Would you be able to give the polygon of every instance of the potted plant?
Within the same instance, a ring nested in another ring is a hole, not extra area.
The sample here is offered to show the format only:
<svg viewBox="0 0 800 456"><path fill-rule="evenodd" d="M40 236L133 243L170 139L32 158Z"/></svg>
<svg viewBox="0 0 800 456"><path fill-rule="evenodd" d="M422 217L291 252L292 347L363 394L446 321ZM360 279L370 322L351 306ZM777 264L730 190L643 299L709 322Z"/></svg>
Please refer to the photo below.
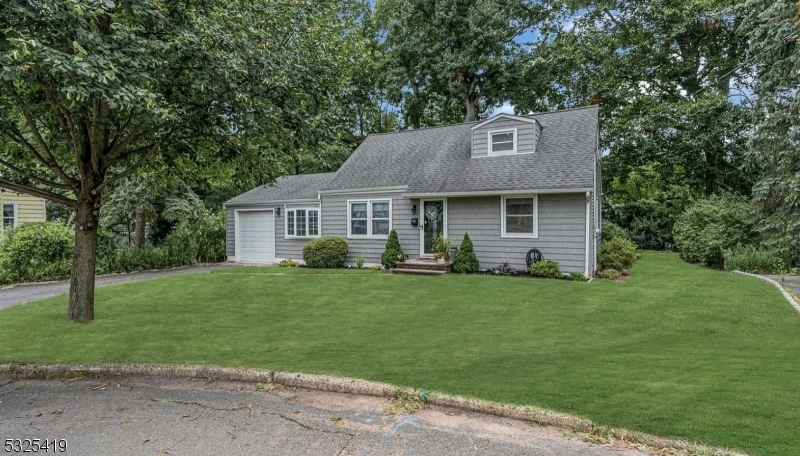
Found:
<svg viewBox="0 0 800 456"><path fill-rule="evenodd" d="M439 236L434 243L433 247L434 253L433 258L442 264L449 262L451 257L450 250L452 243L452 238L448 236Z"/></svg>

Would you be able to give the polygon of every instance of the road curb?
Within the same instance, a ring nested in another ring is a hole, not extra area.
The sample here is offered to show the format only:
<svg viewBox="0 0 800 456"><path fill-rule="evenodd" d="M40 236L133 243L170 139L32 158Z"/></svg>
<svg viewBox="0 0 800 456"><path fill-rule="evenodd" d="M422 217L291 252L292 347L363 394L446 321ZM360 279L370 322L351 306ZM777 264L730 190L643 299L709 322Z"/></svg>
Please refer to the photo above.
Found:
<svg viewBox="0 0 800 456"><path fill-rule="evenodd" d="M420 395L423 391L385 383L342 377L291 372L279 372L263 369L236 368L194 365L138 364L58 364L0 363L0 373L13 374L20 378L38 378L49 379L81 374L96 376L139 376L173 378L183 378L273 383L289 387L389 398L396 398L404 394ZM685 452L693 452L721 456L748 456L741 453L680 440L665 438L619 428L604 428L587 419L535 407L500 403L433 392L424 392L426 404L514 419L576 432L591 433L599 429L619 440L640 443L656 449L669 449Z"/></svg>
<svg viewBox="0 0 800 456"><path fill-rule="evenodd" d="M800 303L779 283L771 278L765 277L759 275L736 270L733 270L732 273L752 277L758 279L771 284L777 288L782 294L789 304L798 312L800 312Z"/></svg>

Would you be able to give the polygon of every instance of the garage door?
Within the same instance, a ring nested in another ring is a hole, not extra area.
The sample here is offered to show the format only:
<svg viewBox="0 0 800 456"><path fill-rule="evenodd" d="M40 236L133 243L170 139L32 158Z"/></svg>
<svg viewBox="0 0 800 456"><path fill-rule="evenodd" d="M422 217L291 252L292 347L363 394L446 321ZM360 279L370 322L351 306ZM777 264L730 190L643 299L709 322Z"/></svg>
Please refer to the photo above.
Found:
<svg viewBox="0 0 800 456"><path fill-rule="evenodd" d="M275 247L274 216L272 211L240 211L238 214L239 225L238 236L238 261L242 262L263 263L270 263L274 262L275 254Z"/></svg>

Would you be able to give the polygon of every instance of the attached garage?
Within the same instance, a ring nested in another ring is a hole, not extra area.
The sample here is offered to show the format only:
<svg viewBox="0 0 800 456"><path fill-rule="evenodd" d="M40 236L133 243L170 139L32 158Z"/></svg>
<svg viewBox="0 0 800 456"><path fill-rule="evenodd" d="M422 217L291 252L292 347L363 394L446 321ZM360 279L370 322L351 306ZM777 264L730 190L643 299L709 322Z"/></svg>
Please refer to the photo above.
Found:
<svg viewBox="0 0 800 456"><path fill-rule="evenodd" d="M273 263L275 259L275 215L272 209L267 210L245 209L235 211L235 253L236 261L244 263Z"/></svg>

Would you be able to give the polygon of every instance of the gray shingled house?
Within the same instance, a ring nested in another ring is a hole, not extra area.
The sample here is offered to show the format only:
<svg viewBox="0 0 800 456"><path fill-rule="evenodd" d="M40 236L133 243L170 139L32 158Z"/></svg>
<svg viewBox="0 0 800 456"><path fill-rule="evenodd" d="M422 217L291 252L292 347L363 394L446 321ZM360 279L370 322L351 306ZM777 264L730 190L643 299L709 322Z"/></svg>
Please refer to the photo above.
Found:
<svg viewBox="0 0 800 456"><path fill-rule="evenodd" d="M468 232L482 268L491 268L507 261L516 268L525 269L528 249L538 248L546 259L558 260L563 272L593 273L596 269L596 251L600 241L601 200L598 107L588 107L524 116L501 114L483 121L368 136L337 172L283 177L271 185L256 188L226 202L228 260L245 263L272 263L288 258L302 260L302 245L321 235L342 237L349 243L349 262L364 253L367 264L379 264L389 231L396 229L402 248L412 259L432 256L431 244L441 233L452 237L457 246Z"/></svg>

